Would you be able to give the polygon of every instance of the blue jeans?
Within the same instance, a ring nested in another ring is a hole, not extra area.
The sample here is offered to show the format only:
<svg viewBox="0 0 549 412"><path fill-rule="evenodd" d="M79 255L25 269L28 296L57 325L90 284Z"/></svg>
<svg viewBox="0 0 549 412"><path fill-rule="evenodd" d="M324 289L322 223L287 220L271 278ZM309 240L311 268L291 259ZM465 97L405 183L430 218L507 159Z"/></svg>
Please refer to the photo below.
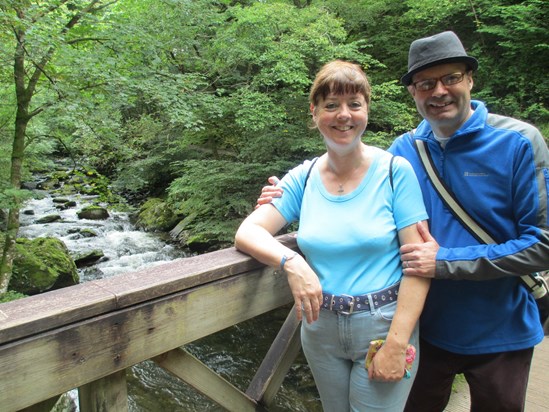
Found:
<svg viewBox="0 0 549 412"><path fill-rule="evenodd" d="M324 412L368 411L399 412L403 410L416 373L419 356L414 362L411 379L403 379L398 382L382 382L369 380L365 365L365 360L370 340L386 338L396 307L396 301L378 309L356 312L350 315L341 314L335 311L321 310L318 321L309 324L303 321L301 331L302 346L320 395ZM410 341L418 350L418 325L415 329Z"/></svg>

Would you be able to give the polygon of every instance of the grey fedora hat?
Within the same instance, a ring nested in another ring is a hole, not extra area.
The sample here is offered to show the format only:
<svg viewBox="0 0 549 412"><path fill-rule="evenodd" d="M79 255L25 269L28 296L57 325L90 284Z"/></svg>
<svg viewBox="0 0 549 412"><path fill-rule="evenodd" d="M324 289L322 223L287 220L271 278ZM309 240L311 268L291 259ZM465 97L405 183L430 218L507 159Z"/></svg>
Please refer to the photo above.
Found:
<svg viewBox="0 0 549 412"><path fill-rule="evenodd" d="M410 44L408 63L408 72L401 78L401 82L405 85L410 85L414 74L424 69L441 64L457 62L465 62L472 71L478 69L478 61L474 57L468 56L460 40L454 32L450 31L446 31L432 36L415 40Z"/></svg>

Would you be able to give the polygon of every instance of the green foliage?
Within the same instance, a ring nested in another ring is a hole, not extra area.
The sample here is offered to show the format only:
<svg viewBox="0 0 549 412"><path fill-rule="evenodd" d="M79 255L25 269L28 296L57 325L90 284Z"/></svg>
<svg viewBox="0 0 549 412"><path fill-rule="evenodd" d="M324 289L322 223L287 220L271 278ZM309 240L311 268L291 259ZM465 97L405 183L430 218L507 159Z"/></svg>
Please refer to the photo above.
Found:
<svg viewBox="0 0 549 412"><path fill-rule="evenodd" d="M397 81L405 71L410 40L447 29L457 32L469 52L480 59L480 69L475 76L474 97L486 101L492 111L524 119L537 125L546 137L549 126L547 63L549 59L548 9L544 0L403 0L224 1L214 0L136 0L100 1L69 30L62 29L87 2L79 0L69 2L0 2L0 165L0 208L12 205L23 193L8 191L16 109L13 56L17 42L13 29L25 29L26 80L30 79L37 62L46 61L28 110L35 115L26 130L23 180L30 178L30 171L52 170L52 156L70 158L73 169L97 171L99 177L92 183L82 183L78 189L102 194L102 200L117 201L113 191L137 198L168 195L167 204L185 217L185 239L198 244L232 244L232 235L239 222L251 209L262 185L270 174L282 175L291 166L326 150L317 131L309 128L308 90L315 74L324 62L337 58L359 62L365 69L374 87L365 142L386 149L396 136L415 126L419 120L411 97ZM18 16L15 7L25 8Z"/></svg>
<svg viewBox="0 0 549 412"><path fill-rule="evenodd" d="M6 303L12 301L26 297L27 295L14 291L9 290L5 293L0 295L0 304L2 303Z"/></svg>
<svg viewBox="0 0 549 412"><path fill-rule="evenodd" d="M8 209L16 207L32 197L32 193L27 190L15 189L4 183L5 184L0 184L0 209Z"/></svg>
<svg viewBox="0 0 549 412"><path fill-rule="evenodd" d="M194 233L187 242L198 241L213 244L217 243L225 246L232 245L235 231L243 218L253 210L258 193L270 175L282 175L292 166L287 162L278 162L270 164L249 164L226 161L207 160L199 161L190 160L178 165L180 177L174 180L168 190L168 201L179 215L192 217L186 228Z"/></svg>
<svg viewBox="0 0 549 412"><path fill-rule="evenodd" d="M549 34L547 27L549 12L546 1L529 0L519 2L504 2L507 4L496 4L486 1L479 2L483 9L478 33L482 42L477 47L481 50L482 56L481 64L486 68L479 74L483 88L489 89L491 94L491 109L497 112L538 122L549 122L547 115L549 88L549 80L546 75L549 58Z"/></svg>

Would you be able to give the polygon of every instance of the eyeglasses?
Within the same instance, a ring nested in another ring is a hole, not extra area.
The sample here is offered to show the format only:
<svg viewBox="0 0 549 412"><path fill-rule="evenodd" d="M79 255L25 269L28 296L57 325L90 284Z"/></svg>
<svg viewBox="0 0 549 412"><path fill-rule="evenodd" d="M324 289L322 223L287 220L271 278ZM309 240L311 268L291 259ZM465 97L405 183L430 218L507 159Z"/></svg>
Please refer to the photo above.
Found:
<svg viewBox="0 0 549 412"><path fill-rule="evenodd" d="M435 88L439 80L445 86L451 86L459 83L463 81L465 73L457 72L458 73L453 73L445 75L441 77L437 78L423 80L412 83L416 90L421 91L427 91L431 90Z"/></svg>

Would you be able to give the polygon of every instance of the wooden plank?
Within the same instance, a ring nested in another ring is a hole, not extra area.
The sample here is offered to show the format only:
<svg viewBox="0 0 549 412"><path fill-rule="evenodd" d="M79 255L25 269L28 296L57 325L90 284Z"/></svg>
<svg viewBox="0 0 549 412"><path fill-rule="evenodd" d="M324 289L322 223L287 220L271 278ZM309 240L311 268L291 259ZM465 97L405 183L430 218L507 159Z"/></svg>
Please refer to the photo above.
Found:
<svg viewBox="0 0 549 412"><path fill-rule="evenodd" d="M16 301L0 304L0 344L28 336L105 313L117 308L124 308L207 283L226 278L252 270L261 269L264 265L233 248L229 248L197 256L175 260L171 262L137 271L45 293ZM295 236L290 234L277 237L278 240L289 247L297 249Z"/></svg>
<svg viewBox="0 0 549 412"><path fill-rule="evenodd" d="M269 268L239 275L213 283L174 294L70 325L29 338L0 346L0 404L6 411L18 410L103 377L243 321L292 302L292 297L285 274ZM33 385L27 384L32 376Z"/></svg>
<svg viewBox="0 0 549 412"><path fill-rule="evenodd" d="M271 405L287 373L298 354L301 348L300 333L300 323L297 319L294 305L290 311L282 327L261 364L246 392L246 394L260 403L267 406Z"/></svg>
<svg viewBox="0 0 549 412"><path fill-rule="evenodd" d="M128 410L127 394L126 371L122 370L104 378L91 382L79 388L79 404L80 412L112 412L110 411L124 412Z"/></svg>
<svg viewBox="0 0 549 412"><path fill-rule="evenodd" d="M36 334L59 326L95 316L116 309L116 295L94 284L81 284L74 286L37 295L6 303L0 304L0 344Z"/></svg>
<svg viewBox="0 0 549 412"><path fill-rule="evenodd" d="M220 376L214 372L192 355L183 349L179 348L154 358L152 360L182 380L210 399L232 412L256 412L256 402Z"/></svg>
<svg viewBox="0 0 549 412"><path fill-rule="evenodd" d="M265 265L232 247L200 255L176 260L172 262L139 271L101 280L101 286L116 295L118 307L122 308L152 299L207 283L227 278L239 274L263 268ZM280 242L297 251L296 234L288 234L276 237Z"/></svg>
<svg viewBox="0 0 549 412"><path fill-rule="evenodd" d="M549 338L545 337L541 343L535 347L529 378L526 400L526 411L531 412L539 412L549 410L548 400L549 398Z"/></svg>

